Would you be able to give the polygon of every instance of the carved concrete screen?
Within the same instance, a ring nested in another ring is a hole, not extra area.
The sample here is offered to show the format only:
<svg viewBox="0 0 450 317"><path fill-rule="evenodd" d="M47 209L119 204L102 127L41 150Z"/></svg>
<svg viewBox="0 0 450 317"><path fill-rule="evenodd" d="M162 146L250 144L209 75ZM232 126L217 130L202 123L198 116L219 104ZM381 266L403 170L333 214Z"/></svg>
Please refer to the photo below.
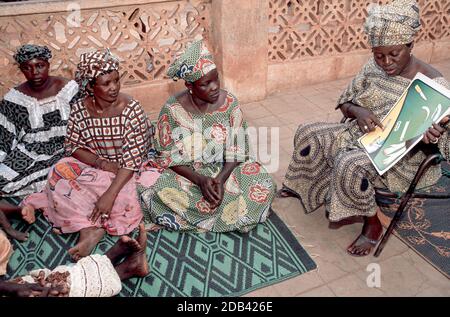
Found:
<svg viewBox="0 0 450 317"><path fill-rule="evenodd" d="M391 0L376 1L364 0L269 0L269 63L276 63L297 60L309 57L332 55L366 49L368 48L367 41L363 28L363 23L367 14L366 9L369 3L376 2L386 4ZM417 41L431 41L450 38L450 0L420 0L419 4L421 9L422 29L418 37Z"/></svg>
<svg viewBox="0 0 450 317"><path fill-rule="evenodd" d="M184 49L187 42L201 38L208 38L210 1L192 0L189 1L165 1L135 5L124 5L128 2L123 0L123 6L100 9L87 9L77 10L76 5L64 12L52 13L41 13L9 17L0 17L0 65L6 68L8 75L0 79L0 95L4 94L6 89L24 80L14 64L12 56L16 47L21 44L28 43L45 44L51 48L54 56L51 61L52 74L57 74L72 78L81 53L87 51L109 47L121 60L122 85L133 85L165 78L166 69L176 53Z"/></svg>

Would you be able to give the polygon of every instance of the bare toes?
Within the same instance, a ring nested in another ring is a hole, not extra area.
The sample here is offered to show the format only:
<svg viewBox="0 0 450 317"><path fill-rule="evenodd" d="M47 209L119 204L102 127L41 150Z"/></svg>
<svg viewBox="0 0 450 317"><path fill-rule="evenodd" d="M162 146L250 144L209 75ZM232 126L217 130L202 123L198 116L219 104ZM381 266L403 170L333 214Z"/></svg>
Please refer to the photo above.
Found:
<svg viewBox="0 0 450 317"><path fill-rule="evenodd" d="M134 240L132 240L131 242L130 240L130 245L134 252L135 251L140 251L142 248L138 241Z"/></svg>
<svg viewBox="0 0 450 317"><path fill-rule="evenodd" d="M75 261L77 262L83 257L77 252L71 254L71 258Z"/></svg>
<svg viewBox="0 0 450 317"><path fill-rule="evenodd" d="M31 206L24 206L21 211L22 217L24 220L30 224L34 223L35 221L35 209Z"/></svg>
<svg viewBox="0 0 450 317"><path fill-rule="evenodd" d="M75 245L75 247L69 249L68 252L72 257L72 258L76 256L78 253L78 249Z"/></svg>
<svg viewBox="0 0 450 317"><path fill-rule="evenodd" d="M139 234L138 239L137 241L141 248L145 250L147 242L147 234L145 228L145 226L142 222L139 226Z"/></svg>
<svg viewBox="0 0 450 317"><path fill-rule="evenodd" d="M53 227L52 232L58 235L62 234L62 232L58 229L54 228Z"/></svg>
<svg viewBox="0 0 450 317"><path fill-rule="evenodd" d="M132 238L126 235L124 235L120 237L121 242L126 243L128 243Z"/></svg>
<svg viewBox="0 0 450 317"><path fill-rule="evenodd" d="M25 233L22 241L27 241L29 237L29 233Z"/></svg>
<svg viewBox="0 0 450 317"><path fill-rule="evenodd" d="M29 234L27 233L21 233L21 232L17 234L14 238L19 241L24 242L28 240L29 236Z"/></svg>

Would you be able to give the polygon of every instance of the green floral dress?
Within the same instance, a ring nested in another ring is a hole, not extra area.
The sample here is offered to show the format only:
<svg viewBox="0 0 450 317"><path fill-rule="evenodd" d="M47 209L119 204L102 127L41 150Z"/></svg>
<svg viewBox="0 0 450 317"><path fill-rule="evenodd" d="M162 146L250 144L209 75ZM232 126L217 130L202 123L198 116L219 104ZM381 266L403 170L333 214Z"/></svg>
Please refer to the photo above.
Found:
<svg viewBox="0 0 450 317"><path fill-rule="evenodd" d="M202 115L187 112L174 96L170 97L162 109L157 124L157 136L158 164L163 167L188 166L197 173L214 178L221 170L225 160L237 160L242 162L233 171L224 186L224 196L221 205L213 209L204 198L199 187L186 178L167 168L153 187L137 187L146 224L152 229L162 227L174 230L206 232L205 231L223 232L232 231L248 232L258 224L265 221L269 214L271 202L276 192L276 185L271 177L259 163L253 160L249 154L249 144L246 130L247 126L237 99L228 92L224 104L213 112Z"/></svg>

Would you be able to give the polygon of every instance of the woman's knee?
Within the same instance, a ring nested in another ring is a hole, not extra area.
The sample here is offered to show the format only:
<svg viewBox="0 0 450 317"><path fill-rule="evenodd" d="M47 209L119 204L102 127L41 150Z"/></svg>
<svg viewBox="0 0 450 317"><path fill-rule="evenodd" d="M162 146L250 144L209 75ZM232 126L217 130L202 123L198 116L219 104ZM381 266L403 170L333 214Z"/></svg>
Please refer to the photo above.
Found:
<svg viewBox="0 0 450 317"><path fill-rule="evenodd" d="M311 146L314 144L320 143L319 137L320 135L317 130L314 123L310 124L306 124L300 125L297 129L294 139L294 148L299 151L301 156L305 157L309 154L311 150Z"/></svg>
<svg viewBox="0 0 450 317"><path fill-rule="evenodd" d="M363 158L359 153L351 152L345 153L338 156L335 161L334 172L334 178L337 183L342 184L340 183L352 184L353 188L358 188L361 193L366 192L372 188L372 179L371 175L368 171L368 168L371 163L365 159L365 153Z"/></svg>
<svg viewBox="0 0 450 317"><path fill-rule="evenodd" d="M294 141L294 142L299 139L307 139L316 135L317 133L317 129L315 129L316 123L308 123L306 124L300 124L297 129L295 134Z"/></svg>

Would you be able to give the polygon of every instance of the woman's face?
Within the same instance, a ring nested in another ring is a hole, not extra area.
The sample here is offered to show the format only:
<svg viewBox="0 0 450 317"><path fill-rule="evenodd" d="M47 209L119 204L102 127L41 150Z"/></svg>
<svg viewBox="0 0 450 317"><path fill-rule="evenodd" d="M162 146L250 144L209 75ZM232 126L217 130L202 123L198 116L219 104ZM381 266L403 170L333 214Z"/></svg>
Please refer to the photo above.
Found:
<svg viewBox="0 0 450 317"><path fill-rule="evenodd" d="M92 90L96 99L100 99L109 102L113 102L117 99L120 89L120 77L118 71L112 71L112 72L102 75L96 78L94 85L92 86Z"/></svg>
<svg viewBox="0 0 450 317"><path fill-rule="evenodd" d="M404 44L401 45L385 46L376 47L372 49L373 54L376 62L389 76L399 76L409 63L411 58L411 52L412 46L410 47Z"/></svg>
<svg viewBox="0 0 450 317"><path fill-rule="evenodd" d="M192 84L192 93L198 98L209 103L215 103L219 99L220 93L220 82L219 75L216 68Z"/></svg>
<svg viewBox="0 0 450 317"><path fill-rule="evenodd" d="M45 60L35 58L28 61L24 62L20 64L20 69L24 75L30 85L31 86L36 88L44 85L49 77L49 62Z"/></svg>

